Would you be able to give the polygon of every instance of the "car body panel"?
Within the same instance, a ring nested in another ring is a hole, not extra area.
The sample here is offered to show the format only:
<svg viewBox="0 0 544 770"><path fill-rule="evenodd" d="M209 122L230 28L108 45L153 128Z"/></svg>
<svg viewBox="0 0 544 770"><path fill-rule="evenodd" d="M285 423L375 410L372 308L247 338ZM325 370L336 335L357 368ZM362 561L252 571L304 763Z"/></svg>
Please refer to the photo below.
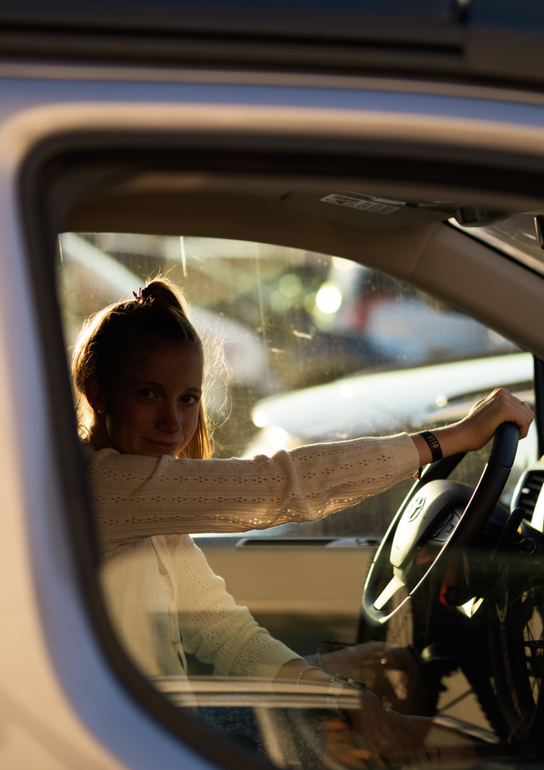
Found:
<svg viewBox="0 0 544 770"><path fill-rule="evenodd" d="M23 165L42 145L105 134L118 137L166 134L191 141L199 134L239 143L249 136L264 142L282 136L299 143L330 141L412 143L419 153L423 145L465 151L506 153L542 161L544 150L544 109L540 106L450 97L436 100L417 93L409 95L323 88L217 85L212 74L209 84L157 84L77 80L68 65L65 79L34 80L28 76L0 81L0 263L5 284L0 311L0 383L4 396L0 410L6 448L1 475L6 556L0 567L0 596L5 623L0 645L3 662L2 689L14 721L13 731L0 748L0 760L11 768L73 766L92 768L178 766L186 769L212 767L211 763L148 716L116 678L98 642L83 597L80 571L75 562L68 522L70 505L54 440L56 415L51 409L45 356L40 343L40 325L27 258L28 242L19 188ZM424 233L422 248L396 270L430 284L426 247L434 239L456 239L442 224ZM517 293L518 309L533 313L543 290L531 286L532 274L509 262L501 292L511 279L529 286L524 309ZM544 340L523 320L518 339L536 352L544 353ZM475 296L467 298L466 309L480 310ZM293 230L292 241L295 246L304 238ZM248 230L235 222L240 238ZM479 249L474 244L474 263L478 263Z"/></svg>
<svg viewBox="0 0 544 770"><path fill-rule="evenodd" d="M509 0L498 3L486 0L471 3L422 0L407 7L396 0L375 4L346 0L342 4L266 2L212 3L161 2L115 3L82 2L75 4L58 1L45 5L31 1L5 5L0 16L6 32L0 39L5 52L14 56L63 57L158 62L230 64L248 67L269 66L301 69L414 73L431 78L454 76L459 80L495 80L525 84L542 83L543 75L539 60L539 36L543 23L541 6L536 2L515 3Z"/></svg>
<svg viewBox="0 0 544 770"><path fill-rule="evenodd" d="M250 547L241 538L198 538L198 543L215 573L221 575L238 603L248 607L259 623L275 636L296 649L315 649L321 639L337 639L351 643L355 642L359 624L362 589L376 546L376 541L369 543L363 539L333 539L324 547L318 538L311 544L307 542L282 547L281 541L263 538ZM338 595L338 586L342 585L342 596Z"/></svg>

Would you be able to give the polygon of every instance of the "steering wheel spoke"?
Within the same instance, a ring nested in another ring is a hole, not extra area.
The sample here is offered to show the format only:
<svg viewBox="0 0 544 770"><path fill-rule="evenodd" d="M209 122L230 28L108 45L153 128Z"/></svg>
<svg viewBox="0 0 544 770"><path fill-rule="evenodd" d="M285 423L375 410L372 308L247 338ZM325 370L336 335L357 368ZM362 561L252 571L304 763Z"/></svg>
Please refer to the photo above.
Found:
<svg viewBox="0 0 544 770"><path fill-rule="evenodd" d="M382 610L389 600L402 588L406 585L402 579L395 574L374 602L374 607L378 610Z"/></svg>

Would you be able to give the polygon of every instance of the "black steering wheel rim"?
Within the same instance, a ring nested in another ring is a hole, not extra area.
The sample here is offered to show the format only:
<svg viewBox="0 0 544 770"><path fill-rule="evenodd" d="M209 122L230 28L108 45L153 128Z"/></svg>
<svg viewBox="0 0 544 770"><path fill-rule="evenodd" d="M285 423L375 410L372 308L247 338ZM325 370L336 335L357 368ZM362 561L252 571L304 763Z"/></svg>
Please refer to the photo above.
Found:
<svg viewBox="0 0 544 770"><path fill-rule="evenodd" d="M380 625L386 622L419 592L432 573L444 559L446 552L455 547L460 548L470 545L481 532L498 502L507 480L515 457L519 436L519 427L514 423L509 422L501 424L496 432L493 446L486 465L474 490L471 494L457 525L424 575L403 601L390 611L376 606L384 594L385 590L378 595L378 586L381 579L381 569L388 552L391 548L400 525L416 495L420 494L430 481L449 474L464 455L459 455L433 464L426 475L412 489L395 516L374 558L366 580L363 592L362 608L364 620L374 625ZM386 588L395 591L394 578ZM396 577L400 582L398 588L403 585L402 578ZM420 541L416 546L420 548L424 541Z"/></svg>

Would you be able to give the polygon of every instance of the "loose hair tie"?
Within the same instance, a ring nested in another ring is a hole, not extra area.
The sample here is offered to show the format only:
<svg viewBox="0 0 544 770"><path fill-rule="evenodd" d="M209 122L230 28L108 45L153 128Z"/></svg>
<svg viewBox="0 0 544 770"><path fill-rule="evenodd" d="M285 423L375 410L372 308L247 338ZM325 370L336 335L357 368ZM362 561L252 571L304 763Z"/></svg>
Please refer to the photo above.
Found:
<svg viewBox="0 0 544 770"><path fill-rule="evenodd" d="M155 291L155 287L152 285L147 285L143 290L140 286L138 294L134 291L132 292L135 300L142 303L154 295Z"/></svg>

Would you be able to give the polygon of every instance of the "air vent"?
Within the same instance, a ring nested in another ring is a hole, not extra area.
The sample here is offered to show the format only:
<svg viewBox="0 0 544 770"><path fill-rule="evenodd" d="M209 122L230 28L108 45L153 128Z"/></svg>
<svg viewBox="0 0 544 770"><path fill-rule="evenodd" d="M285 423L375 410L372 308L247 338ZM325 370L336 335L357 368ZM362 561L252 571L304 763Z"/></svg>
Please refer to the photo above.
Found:
<svg viewBox="0 0 544 770"><path fill-rule="evenodd" d="M522 507L529 515L525 518L530 518L534 512L537 500L544 483L544 469L542 470L532 470L528 472L524 479L523 485L519 491L515 507Z"/></svg>

